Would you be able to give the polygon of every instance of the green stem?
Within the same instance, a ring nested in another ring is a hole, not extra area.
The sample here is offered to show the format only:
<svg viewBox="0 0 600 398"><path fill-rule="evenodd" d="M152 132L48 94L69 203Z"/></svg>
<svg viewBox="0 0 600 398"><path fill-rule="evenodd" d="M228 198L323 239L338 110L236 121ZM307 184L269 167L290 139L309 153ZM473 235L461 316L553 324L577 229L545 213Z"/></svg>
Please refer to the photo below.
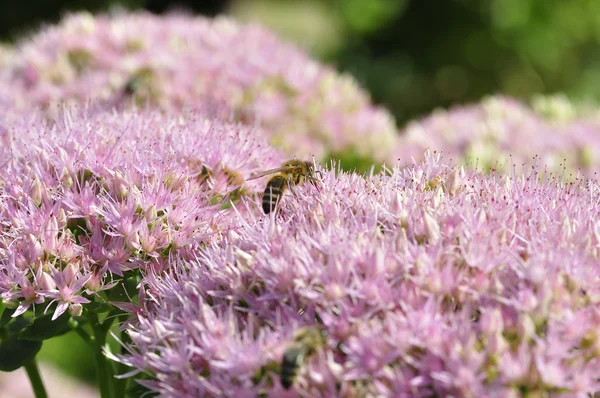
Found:
<svg viewBox="0 0 600 398"><path fill-rule="evenodd" d="M73 329L87 344L93 347L94 345L93 337L91 336L84 330L79 327L74 329Z"/></svg>
<svg viewBox="0 0 600 398"><path fill-rule="evenodd" d="M101 327L104 331L106 335L108 332L117 316L117 315L122 313L123 312L117 309L111 310L102 323Z"/></svg>
<svg viewBox="0 0 600 398"><path fill-rule="evenodd" d="M94 335L94 354L98 384L99 386L101 398L112 398L113 391L112 387L113 381L112 367L111 367L103 353L103 348L106 343L107 332L99 321L98 317L94 312L89 312L89 316Z"/></svg>
<svg viewBox="0 0 600 398"><path fill-rule="evenodd" d="M81 324L76 321L72 318L69 321L69 325L73 331L79 335L85 343L89 346L93 348L94 346L93 337L88 334L82 327Z"/></svg>
<svg viewBox="0 0 600 398"><path fill-rule="evenodd" d="M34 358L24 366L29 378L34 392L35 398L47 398L47 395L35 358Z"/></svg>
<svg viewBox="0 0 600 398"><path fill-rule="evenodd" d="M124 397L127 389L129 379L115 379L115 397ZM127 365L119 362L116 365L115 375L120 375L126 373L128 369ZM124 345L127 341L128 336L123 330L120 334L120 353L123 354L124 352ZM124 322L127 318L124 314L118 317L120 322Z"/></svg>

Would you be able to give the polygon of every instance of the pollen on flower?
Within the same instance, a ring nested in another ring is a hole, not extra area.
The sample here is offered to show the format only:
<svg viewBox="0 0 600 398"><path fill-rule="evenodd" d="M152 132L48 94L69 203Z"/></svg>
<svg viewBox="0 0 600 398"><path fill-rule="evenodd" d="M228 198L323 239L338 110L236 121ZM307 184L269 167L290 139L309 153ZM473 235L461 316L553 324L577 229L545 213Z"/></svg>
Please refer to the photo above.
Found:
<svg viewBox="0 0 600 398"><path fill-rule="evenodd" d="M465 396L502 395L517 383L527 390L597 393L599 357L594 331L600 326L592 301L582 298L599 296L600 275L589 241L597 232L588 215L598 210L600 190L592 180L568 185L557 179L540 182L532 175L516 176L508 186L501 173L492 175L465 170L431 153L423 163L362 178L352 174L323 170L318 184L298 186L295 195L284 197L276 217L242 217L235 232L224 235L223 240L201 250L193 259L178 261L169 277L147 279L147 285L161 305L137 312L141 323L130 325L132 355L118 357L122 362L155 375L158 382L152 387L156 392L183 391L201 394L205 389L199 375L219 394L231 396L243 388L273 396L282 393L277 360L292 343L289 336L301 326L318 326L326 333L325 343L301 361L293 387L301 395L340 395L342 390L365 396L409 394L413 396ZM449 195L436 195L437 207L429 208L435 194L424 187L439 176L443 182L454 178L462 188ZM161 347L157 359L162 365L150 368L143 360L148 344ZM166 329L160 334L144 325L152 319ZM174 356L187 365L169 371ZM577 233L564 234L564 218ZM590 360L574 360L574 352ZM546 378L541 388L538 381L541 373ZM239 352L255 356L252 362ZM174 313L179 314L176 324L171 320Z"/></svg>

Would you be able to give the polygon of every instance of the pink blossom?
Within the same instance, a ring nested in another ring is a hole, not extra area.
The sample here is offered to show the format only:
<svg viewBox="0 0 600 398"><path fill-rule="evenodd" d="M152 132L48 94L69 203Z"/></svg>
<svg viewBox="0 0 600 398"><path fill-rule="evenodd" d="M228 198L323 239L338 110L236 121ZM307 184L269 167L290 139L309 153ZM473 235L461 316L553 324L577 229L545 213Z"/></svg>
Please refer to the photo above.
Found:
<svg viewBox="0 0 600 398"><path fill-rule="evenodd" d="M208 18L178 14L162 16L140 13L92 16L84 12L68 16L56 26L47 27L18 45L12 54L9 66L0 75L0 83L10 87L14 97L13 106L26 109L32 105L55 105L60 102L81 104L89 99L100 100L114 106L148 105L169 111L193 108L226 120L232 116L245 123L260 126L261 133L291 157L324 159L328 156L353 150L361 157L379 162L394 160L391 156L397 140L393 119L387 111L373 106L367 93L348 75L341 75L329 67L319 64L293 45L285 42L260 26L240 23L227 17Z"/></svg>
<svg viewBox="0 0 600 398"><path fill-rule="evenodd" d="M409 165L413 159L421 160L426 149L442 152L445 157L458 161L463 161L486 171L493 169L508 171L515 165L529 164L559 174L564 173L573 179L580 174L590 178L600 170L598 159L600 159L599 119L596 112L581 110L564 99L558 104L538 99L536 108L540 114L524 104L506 97L489 97L477 104L454 107L448 110L438 110L423 119L410 122L401 133L396 155L405 165Z"/></svg>
<svg viewBox="0 0 600 398"><path fill-rule="evenodd" d="M152 373L157 380L145 385L166 396L234 393L244 386L267 395L282 394L278 366L294 330L303 325L319 325L327 334L325 346L303 361L293 388L300 395L472 396L511 396L516 390L581 394L598 393L598 330L600 318L597 313L599 270L597 266L596 225L592 215L597 213L600 191L595 182L581 180L569 185L556 178L541 179L536 168L526 174L486 174L461 170L431 154L422 163L363 178L353 174L322 170L318 183L296 187L297 196L285 195L277 212L264 217L257 202L244 200L236 206L244 209L236 228L223 235L223 239L196 251L193 260L176 261L167 276L146 276L146 290L151 296L136 308L137 320L129 324L130 355L117 358L140 371ZM436 275L445 276L434 284L429 280ZM434 234L428 223L439 226Z"/></svg>
<svg viewBox="0 0 600 398"><path fill-rule="evenodd" d="M61 271L51 267L53 280L56 286L54 289L42 292L45 297L52 299L48 306L57 301L56 309L52 318L54 320L64 313L67 308L72 308L77 305L85 304L90 302L90 300L80 295L81 289L87 282L92 275L81 273L79 267L71 264Z"/></svg>
<svg viewBox="0 0 600 398"><path fill-rule="evenodd" d="M105 292L119 283L125 272L140 269L158 270L168 268L172 258L192 258L191 247L208 244L233 226L233 213L221 209L247 195L253 196L258 190L257 181L246 185L245 180L253 172L278 166L282 161L281 155L258 137L255 131L241 125L227 124L190 113L186 116L173 117L150 111L112 111L90 108L60 110L50 118L47 114L35 111L25 118L16 112L2 116L1 122L9 146L0 147L0 217L0 298L16 308L15 317L36 305L53 306L55 319L68 309L79 315L93 294L106 301Z"/></svg>

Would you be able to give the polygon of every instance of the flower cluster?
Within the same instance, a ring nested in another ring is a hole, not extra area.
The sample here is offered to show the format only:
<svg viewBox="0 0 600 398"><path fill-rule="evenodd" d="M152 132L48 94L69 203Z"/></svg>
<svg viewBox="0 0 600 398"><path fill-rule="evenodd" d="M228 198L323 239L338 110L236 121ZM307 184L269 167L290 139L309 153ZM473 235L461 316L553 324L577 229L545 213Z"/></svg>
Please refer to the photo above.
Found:
<svg viewBox="0 0 600 398"><path fill-rule="evenodd" d="M295 195L286 195L277 214L257 214L251 201L240 201L236 208L250 207L222 239L197 251L194 259L178 258L168 272L147 274L145 296L127 329L132 340L129 354L117 359L151 376L140 380L146 387L167 396L296 396L426 396L497 397L584 395L600 391L600 269L597 264L600 247L600 188L590 180L564 184L561 178L534 170L524 174L482 174L446 164L438 155L429 155L423 163L369 176L322 170L318 182L297 187ZM314 324L326 333L326 345L302 360L291 392L284 389L280 381L282 355L292 343L294 331Z"/></svg>
<svg viewBox="0 0 600 398"><path fill-rule="evenodd" d="M258 26L243 25L226 18L210 19L180 15L121 14L110 16L73 15L12 48L0 47L0 298L15 320L30 309L52 311L54 321L64 313L97 315L94 305L108 302L132 315L121 327L128 332L127 355L108 355L142 374L140 384L165 396L407 396L580 396L600 392L600 220L600 190L596 183L576 175L593 176L600 164L600 118L559 99L537 100L533 110L513 100L496 96L477 105L440 112L408 126L398 138L390 115L374 106L353 80L319 64ZM254 172L279 166L284 158L269 142L302 160L351 153L359 159L415 161L364 176L320 167L315 178L286 192L276 210L265 217L256 199L265 181L247 179ZM325 343L305 350L293 335L304 327L317 327ZM484 173L443 161L439 151L446 157L504 171ZM298 370L282 369L282 359L293 344L298 353ZM296 373L291 392L281 381L281 372ZM523 174L513 165L538 161ZM107 316L102 325L107 334L113 317ZM438 151L423 157L426 147Z"/></svg>
<svg viewBox="0 0 600 398"><path fill-rule="evenodd" d="M244 25L225 17L211 19L181 15L155 16L148 14L122 14L111 17L81 13L69 16L57 26L46 28L17 47L11 69L5 72L3 79L11 81L14 87L16 106L47 105L59 101L81 103L88 99L99 99L114 105L148 104L170 111L188 108L211 108L216 103L226 105L240 121L257 124L274 144L293 156L323 159L328 155L354 151L360 156L378 162L389 160L396 142L396 130L393 119L387 111L374 107L366 94L350 76L339 74L332 69L318 64L294 46L281 41L273 34L258 26Z"/></svg>
<svg viewBox="0 0 600 398"><path fill-rule="evenodd" d="M54 319L68 309L78 316L92 293L112 288L115 279L134 269L150 267L158 271L168 266L170 257L185 257L190 247L201 242L207 244L234 224L223 209L243 196L254 193L256 186L244 182L251 172L280 165L282 156L265 143L254 137L254 132L242 126L224 123L192 114L175 118L151 111L118 113L90 109L85 111L66 110L57 113L52 120L44 113L30 115L28 119L5 115L0 126L0 259L0 297L7 306L18 307L15 317L36 304L57 302Z"/></svg>
<svg viewBox="0 0 600 398"><path fill-rule="evenodd" d="M538 98L535 102L535 111L515 100L503 97L492 97L485 100L480 104L454 108L448 111L438 111L422 120L411 122L403 132L396 156L407 164L411 161L411 157L418 160L423 158L423 153L427 148L443 152L445 156L461 161L465 160L484 169L506 169L513 164L529 164L536 163L556 172L565 169L570 174L577 175L580 171L583 176L591 177L600 170L600 124L598 118L592 113L580 109L563 98Z"/></svg>

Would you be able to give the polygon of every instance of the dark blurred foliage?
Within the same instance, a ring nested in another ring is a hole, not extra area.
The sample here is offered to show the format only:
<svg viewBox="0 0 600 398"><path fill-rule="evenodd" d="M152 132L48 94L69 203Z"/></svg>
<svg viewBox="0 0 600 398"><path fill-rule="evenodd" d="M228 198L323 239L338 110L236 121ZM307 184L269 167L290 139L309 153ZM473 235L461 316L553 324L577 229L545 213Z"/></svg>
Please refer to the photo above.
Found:
<svg viewBox="0 0 600 398"><path fill-rule="evenodd" d="M349 71L368 87L376 101L388 107L396 116L399 122L430 112L434 108L460 102L476 101L487 94L502 93L528 100L533 94L563 92L580 99L597 100L600 92L600 2L596 0L441 0L395 1L373 0L377 2L396 4L406 3L406 7L398 7L392 21L387 18L375 28L358 30L347 24L345 45L329 58L343 70Z"/></svg>
<svg viewBox="0 0 600 398"><path fill-rule="evenodd" d="M71 11L87 10L91 12L97 12L109 10L116 7L127 9L145 9L156 13L160 13L175 9L184 9L207 15L215 15L225 9L228 4L228 0L179 0L175 1L163 0L30 0L24 1L2 0L0 4L0 40L13 41L35 29L43 23L56 23L64 13Z"/></svg>

